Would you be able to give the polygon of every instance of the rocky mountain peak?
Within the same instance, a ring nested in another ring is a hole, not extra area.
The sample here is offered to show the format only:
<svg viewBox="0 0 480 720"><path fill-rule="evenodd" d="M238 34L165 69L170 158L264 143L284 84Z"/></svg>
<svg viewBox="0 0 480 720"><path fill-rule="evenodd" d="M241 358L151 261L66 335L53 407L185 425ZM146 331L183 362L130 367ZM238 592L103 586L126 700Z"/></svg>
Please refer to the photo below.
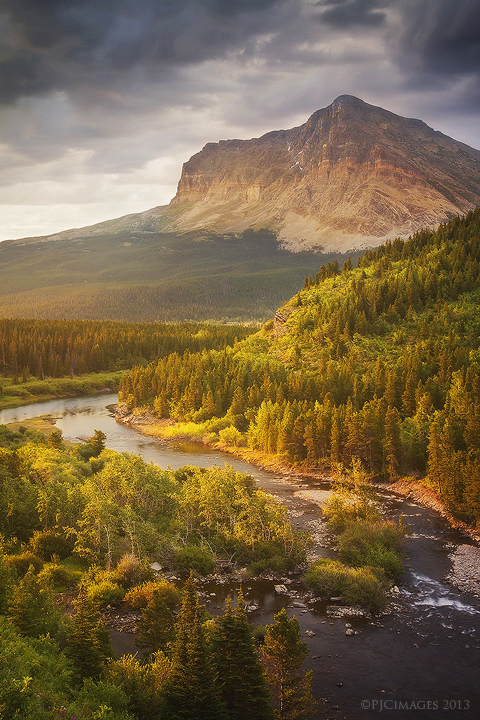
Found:
<svg viewBox="0 0 480 720"><path fill-rule="evenodd" d="M320 247L330 250L345 250L377 245L389 237L405 236L424 226L435 226L456 214L462 214L480 203L480 152L433 130L420 120L407 119L350 95L341 95L329 106L317 111L301 126L287 130L272 131L259 138L247 140L232 139L208 144L184 164L176 195L171 204L175 216L170 225L172 230L189 230L206 229L234 233L250 228L268 227L276 231L285 246L293 250Z"/></svg>

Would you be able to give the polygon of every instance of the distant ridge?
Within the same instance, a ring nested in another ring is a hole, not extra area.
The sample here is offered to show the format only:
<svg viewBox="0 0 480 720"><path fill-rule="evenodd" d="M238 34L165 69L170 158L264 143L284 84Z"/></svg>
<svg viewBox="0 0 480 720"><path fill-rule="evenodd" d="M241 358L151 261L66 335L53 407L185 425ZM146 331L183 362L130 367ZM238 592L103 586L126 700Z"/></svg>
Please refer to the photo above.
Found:
<svg viewBox="0 0 480 720"><path fill-rule="evenodd" d="M342 264L350 254L353 264L366 248L376 247L387 239L407 236L424 227L433 227L480 205L480 152L435 131L419 120L407 119L344 94L326 108L317 111L301 127L270 132L258 139L211 142L184 164L177 191L170 204L85 227L45 236L0 242L0 315L4 317L30 317L168 321L191 320L262 320L273 314L310 274L315 275L321 265L336 260Z"/></svg>

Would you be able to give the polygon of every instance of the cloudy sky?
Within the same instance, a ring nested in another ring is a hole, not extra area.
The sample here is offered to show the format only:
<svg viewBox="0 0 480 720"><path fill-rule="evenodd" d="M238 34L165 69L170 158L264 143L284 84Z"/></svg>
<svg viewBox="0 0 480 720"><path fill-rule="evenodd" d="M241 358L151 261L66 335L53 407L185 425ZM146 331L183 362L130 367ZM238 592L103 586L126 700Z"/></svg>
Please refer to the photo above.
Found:
<svg viewBox="0 0 480 720"><path fill-rule="evenodd" d="M340 94L352 94L404 116L420 118L435 128L480 150L480 0L0 0L0 239L39 235L86 225L167 203L174 196L183 163L207 142L222 139L256 137L268 131L300 125L317 109L327 106Z"/></svg>

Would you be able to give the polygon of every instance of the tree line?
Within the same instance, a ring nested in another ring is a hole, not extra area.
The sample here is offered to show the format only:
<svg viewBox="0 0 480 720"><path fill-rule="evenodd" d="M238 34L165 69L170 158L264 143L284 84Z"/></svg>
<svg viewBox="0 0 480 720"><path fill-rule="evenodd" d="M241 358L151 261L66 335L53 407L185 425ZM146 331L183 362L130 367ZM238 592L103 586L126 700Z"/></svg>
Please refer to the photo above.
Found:
<svg viewBox="0 0 480 720"><path fill-rule="evenodd" d="M223 347L248 336L254 329L240 325L230 325L191 323L132 323L108 321L69 320L9 319L0 318L0 371L3 376L25 380L31 377L39 379L81 375L87 373L124 370L135 365L141 365L174 352L182 353L187 349L191 351Z"/></svg>
<svg viewBox="0 0 480 720"><path fill-rule="evenodd" d="M471 524L480 520L480 358L479 349L480 327L480 208L439 227L438 231L422 230L406 241L398 239L366 252L359 260L356 270L347 260L341 267L333 261L305 281L303 289L283 307L284 322L266 324L260 333L221 350L178 353L156 360L145 367L136 366L122 378L120 399L133 407L148 405L161 417L204 424L210 431L210 441L228 439L230 445L242 445L279 456L287 462L311 467L333 468L340 462L349 467L358 458L370 475L394 480L404 474L421 474L439 493L450 510Z"/></svg>

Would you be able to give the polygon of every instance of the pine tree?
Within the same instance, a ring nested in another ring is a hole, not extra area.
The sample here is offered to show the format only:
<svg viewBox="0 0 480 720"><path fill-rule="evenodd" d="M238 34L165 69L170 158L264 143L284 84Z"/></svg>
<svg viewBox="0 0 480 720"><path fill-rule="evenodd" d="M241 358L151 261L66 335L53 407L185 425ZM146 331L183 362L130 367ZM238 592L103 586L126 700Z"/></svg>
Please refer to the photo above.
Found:
<svg viewBox="0 0 480 720"><path fill-rule="evenodd" d="M313 671L302 672L301 667L309 651L307 645L301 641L299 624L296 616L289 619L284 607L275 617L275 623L267 627L265 635L265 644L262 650L266 679L272 690L276 720L306 720L311 717L316 707L316 702L311 693L311 687L313 680Z"/></svg>
<svg viewBox="0 0 480 720"><path fill-rule="evenodd" d="M181 611L176 626L176 635L173 648L172 669L165 695L165 720L226 720L227 716L216 683L216 675L208 650L203 623L204 612L197 595L192 575L184 586L184 593Z"/></svg>
<svg viewBox="0 0 480 720"><path fill-rule="evenodd" d="M390 480L395 480L397 476L399 468L400 448L399 421L397 408L388 407L385 419L384 461L384 466Z"/></svg>
<svg viewBox="0 0 480 720"><path fill-rule="evenodd" d="M28 637L39 637L47 634L56 635L59 631L61 619L59 610L55 606L51 587L35 575L34 566L30 565L29 569L10 595L8 602L8 615L12 622L21 633Z"/></svg>
<svg viewBox="0 0 480 720"><path fill-rule="evenodd" d="M214 661L217 668L222 697L226 705L229 720L273 720L274 716L269 692L266 687L261 666L251 633L244 607L243 595L240 590L236 610L233 612L232 603L228 600L225 614L217 619L212 641Z"/></svg>
<svg viewBox="0 0 480 720"><path fill-rule="evenodd" d="M71 630L68 639L67 655L71 658L80 679L88 678L99 679L103 666L107 659L113 657L113 653L110 643L109 635L101 619L97 605L82 589L75 603L76 613L73 618Z"/></svg>
<svg viewBox="0 0 480 720"><path fill-rule="evenodd" d="M154 590L151 599L142 611L142 617L138 624L135 640L136 647L148 649L150 654L160 650L165 650L167 646L173 639L174 617L164 598L159 590Z"/></svg>

